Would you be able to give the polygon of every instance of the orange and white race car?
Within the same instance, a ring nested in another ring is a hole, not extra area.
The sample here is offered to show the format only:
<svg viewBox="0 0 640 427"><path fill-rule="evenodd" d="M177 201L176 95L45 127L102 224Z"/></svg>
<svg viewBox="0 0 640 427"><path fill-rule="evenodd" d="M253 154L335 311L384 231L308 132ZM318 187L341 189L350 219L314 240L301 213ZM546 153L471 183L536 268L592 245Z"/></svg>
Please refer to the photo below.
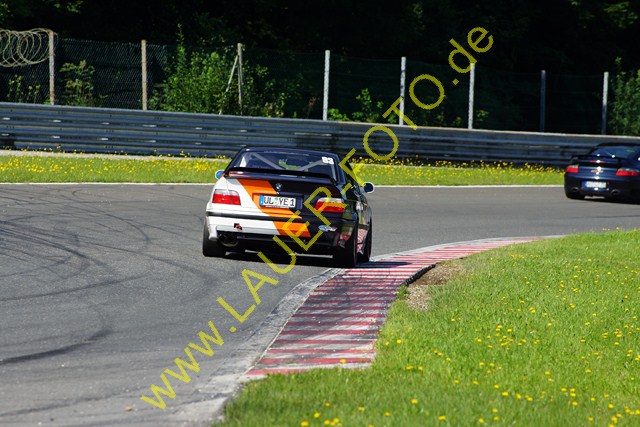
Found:
<svg viewBox="0 0 640 427"><path fill-rule="evenodd" d="M359 182L348 161L333 153L298 149L253 147L241 149L230 162L226 169L216 172L217 179L206 207L206 218L204 226L202 247L204 255L210 257L223 257L228 252L240 252L250 250L284 254L303 253L332 255L336 264L345 267L353 267L358 262L368 262L372 246L372 214L366 195L374 190L373 184Z"/></svg>

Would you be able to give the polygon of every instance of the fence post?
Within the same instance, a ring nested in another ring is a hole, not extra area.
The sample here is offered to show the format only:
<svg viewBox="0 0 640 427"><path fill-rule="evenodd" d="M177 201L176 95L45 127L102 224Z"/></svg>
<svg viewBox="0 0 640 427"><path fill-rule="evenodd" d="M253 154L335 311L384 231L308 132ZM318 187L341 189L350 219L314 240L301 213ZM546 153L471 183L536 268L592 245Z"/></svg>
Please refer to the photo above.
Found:
<svg viewBox="0 0 640 427"><path fill-rule="evenodd" d="M224 100L226 99L227 94L230 90L234 75L236 68L238 64L238 56L236 55L234 59L234 61L227 85L225 91L223 95L223 102L221 102L221 104L220 109L218 114L221 115L223 111Z"/></svg>
<svg viewBox="0 0 640 427"><path fill-rule="evenodd" d="M237 46L238 62L238 99L240 111L240 115L243 115L243 73L242 50L242 44L238 42Z"/></svg>
<svg viewBox="0 0 640 427"><path fill-rule="evenodd" d="M48 35L49 57L49 91L50 105L55 105L55 66L54 43L54 34L52 30L48 30Z"/></svg>
<svg viewBox="0 0 640 427"><path fill-rule="evenodd" d="M469 95L468 118L468 129L473 129L473 125L474 103L474 97L475 75L475 63L472 63L470 72Z"/></svg>
<svg viewBox="0 0 640 427"><path fill-rule="evenodd" d="M607 120L608 98L608 86L609 72L604 72L603 81L602 109L601 126L601 134L606 134Z"/></svg>
<svg viewBox="0 0 640 427"><path fill-rule="evenodd" d="M328 119L328 107L329 87L330 65L330 50L325 50L324 75L323 103L323 114L322 116L325 121Z"/></svg>
<svg viewBox="0 0 640 427"><path fill-rule="evenodd" d="M141 83L142 87L142 110L147 110L148 97L147 88L147 57L146 40L143 39L141 42L141 73L142 79Z"/></svg>
<svg viewBox="0 0 640 427"><path fill-rule="evenodd" d="M406 57L402 56L401 59L400 87L400 97L401 99L399 107L400 111L399 118L399 125L403 125L404 110L405 106L404 100L406 87Z"/></svg>
<svg viewBox="0 0 640 427"><path fill-rule="evenodd" d="M540 132L545 132L545 126L546 104L546 70L541 70L540 96Z"/></svg>

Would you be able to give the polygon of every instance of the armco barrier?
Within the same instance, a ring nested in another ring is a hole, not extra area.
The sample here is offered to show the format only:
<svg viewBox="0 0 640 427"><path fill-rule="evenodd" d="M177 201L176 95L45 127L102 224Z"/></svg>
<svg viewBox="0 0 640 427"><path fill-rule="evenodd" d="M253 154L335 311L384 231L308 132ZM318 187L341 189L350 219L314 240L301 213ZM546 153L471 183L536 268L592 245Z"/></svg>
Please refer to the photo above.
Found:
<svg viewBox="0 0 640 427"><path fill-rule="evenodd" d="M163 154L201 156L233 155L243 145L272 146L270 145L327 150L345 153L356 147L356 156L369 157L363 147L363 137L373 124L299 119L288 119L132 110L7 103L0 103L0 145L21 149L49 149L66 151L141 154ZM395 157L419 157L424 160L473 161L499 161L563 166L575 153L583 153L590 147L603 142L631 141L640 143L640 138L602 135L583 135L419 127L415 130L408 126L387 125L397 136L399 144ZM387 133L381 131L370 134L369 146L382 157L393 150L393 142Z"/></svg>

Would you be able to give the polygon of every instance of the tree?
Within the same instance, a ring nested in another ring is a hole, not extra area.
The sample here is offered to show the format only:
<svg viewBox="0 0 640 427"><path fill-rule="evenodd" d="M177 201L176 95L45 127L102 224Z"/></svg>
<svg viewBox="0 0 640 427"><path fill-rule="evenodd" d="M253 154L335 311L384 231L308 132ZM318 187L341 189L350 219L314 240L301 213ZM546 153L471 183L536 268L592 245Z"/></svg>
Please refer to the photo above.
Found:
<svg viewBox="0 0 640 427"><path fill-rule="evenodd" d="M77 16L81 14L85 0L0 0L0 27L16 30L23 30L35 28L53 28L58 22L62 22L72 16Z"/></svg>
<svg viewBox="0 0 640 427"><path fill-rule="evenodd" d="M128 0L0 0L0 25L10 29L51 28L62 37L107 41L136 42L143 38L154 44L174 43L176 30L180 24L185 28L185 42L189 45L208 47L229 46L239 42L251 47L301 52L321 52L328 49L337 54L369 58L389 59L403 56L424 62L446 64L450 39L464 37L471 28L482 26L488 29L497 41L490 58L491 66L505 70L527 72L545 69L551 72L600 73L613 66L615 58L621 56L632 68L640 68L640 52L635 45L640 33L640 0L495 0L480 2L475 0L371 0L365 3L354 0L328 0L308 2L293 2L285 0L138 0L133 2Z"/></svg>

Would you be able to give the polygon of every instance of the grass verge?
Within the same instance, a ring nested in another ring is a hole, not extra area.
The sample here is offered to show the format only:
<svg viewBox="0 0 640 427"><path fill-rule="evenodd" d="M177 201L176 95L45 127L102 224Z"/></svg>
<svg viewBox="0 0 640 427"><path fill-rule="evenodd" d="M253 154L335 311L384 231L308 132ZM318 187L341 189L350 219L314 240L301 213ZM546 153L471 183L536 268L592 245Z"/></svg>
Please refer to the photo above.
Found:
<svg viewBox="0 0 640 427"><path fill-rule="evenodd" d="M222 159L217 160L156 157L145 159L135 159L124 156L91 157L24 155L0 155L0 182L32 182L36 183L59 182L87 182L210 183L215 181L214 175L216 170L224 168L229 161ZM414 165L409 162L394 162L384 165L373 164L362 161L354 166L361 180L380 185L507 185L526 184L530 185L553 184L562 184L562 172L554 169L528 165L517 167L504 163L484 164L486 163L454 165L449 163L437 163L431 166L422 166Z"/></svg>
<svg viewBox="0 0 640 427"><path fill-rule="evenodd" d="M364 161L353 166L361 180L373 182L378 185L436 185L449 186L472 185L559 185L563 184L563 171L558 169L536 165L529 165L515 166L507 162L488 163L480 162L456 164L448 162L437 162L432 165L415 165L408 161L401 162L397 161L382 165Z"/></svg>
<svg viewBox="0 0 640 427"><path fill-rule="evenodd" d="M513 246L479 254L454 262L456 275L444 284L420 281L394 303L378 340L376 362L366 370L331 369L284 376L277 375L248 384L236 400L226 408L226 421L219 426L322 426L525 425L563 426L572 425L640 425L640 290L639 281L640 249L637 244L640 231L617 231L603 234L586 234ZM417 293L422 304L411 304Z"/></svg>
<svg viewBox="0 0 640 427"><path fill-rule="evenodd" d="M209 183L215 181L215 171L226 166L228 160L191 159L154 157L146 159L130 158L123 156L95 157L55 156L24 155L15 156L0 156L0 182L31 182L36 183L63 182L106 182L162 183L166 182L177 183Z"/></svg>

